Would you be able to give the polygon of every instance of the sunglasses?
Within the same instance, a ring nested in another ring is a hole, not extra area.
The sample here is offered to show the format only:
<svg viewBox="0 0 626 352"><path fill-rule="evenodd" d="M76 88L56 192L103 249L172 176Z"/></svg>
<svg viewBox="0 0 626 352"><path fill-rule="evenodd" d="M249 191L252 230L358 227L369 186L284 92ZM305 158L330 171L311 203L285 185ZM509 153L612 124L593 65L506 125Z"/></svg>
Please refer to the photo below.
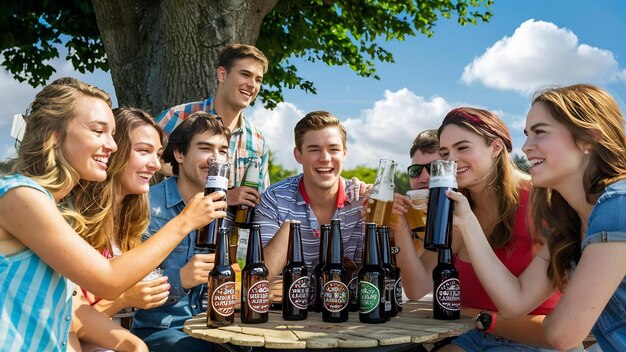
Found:
<svg viewBox="0 0 626 352"><path fill-rule="evenodd" d="M407 172L409 177L413 178L417 177L421 175L423 169L427 169L426 170L429 175L431 170L431 165L430 163L428 164L415 164L411 165L407 168Z"/></svg>

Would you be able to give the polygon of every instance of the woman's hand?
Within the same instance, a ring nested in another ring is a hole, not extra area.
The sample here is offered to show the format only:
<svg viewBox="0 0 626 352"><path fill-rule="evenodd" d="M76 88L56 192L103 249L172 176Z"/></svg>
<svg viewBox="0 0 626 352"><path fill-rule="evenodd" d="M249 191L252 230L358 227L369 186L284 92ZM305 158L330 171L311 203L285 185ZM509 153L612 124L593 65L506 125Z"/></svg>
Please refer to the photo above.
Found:
<svg viewBox="0 0 626 352"><path fill-rule="evenodd" d="M196 229L206 225L215 219L224 218L226 214L227 203L224 199L225 193L220 191L218 192L214 192L206 196L201 193L196 194L185 207L179 216L184 217L189 224L191 229Z"/></svg>
<svg viewBox="0 0 626 352"><path fill-rule="evenodd" d="M461 233L465 232L463 230L467 228L471 224L475 225L478 221L475 216L471 208L468 200L462 193L450 190L446 191L446 196L454 202L454 209L453 224Z"/></svg>
<svg viewBox="0 0 626 352"><path fill-rule="evenodd" d="M169 295L170 284L168 282L168 278L164 276L150 281L140 281L122 294L120 298L124 300L126 307L131 307L143 309L149 309L161 306L166 302Z"/></svg>

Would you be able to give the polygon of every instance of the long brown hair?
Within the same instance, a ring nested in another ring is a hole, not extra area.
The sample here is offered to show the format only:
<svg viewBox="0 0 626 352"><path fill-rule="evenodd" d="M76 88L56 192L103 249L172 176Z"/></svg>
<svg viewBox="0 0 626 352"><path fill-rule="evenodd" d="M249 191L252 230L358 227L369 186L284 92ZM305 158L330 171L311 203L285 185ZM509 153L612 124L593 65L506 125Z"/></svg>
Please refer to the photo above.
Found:
<svg viewBox="0 0 626 352"><path fill-rule="evenodd" d="M122 252L130 250L140 242L142 234L148 226L149 220L148 194L128 194L122 199L119 208L115 207L117 195L121 192L122 179L133 147L132 132L137 128L143 126L152 126L158 133L162 144L164 140L164 133L148 113L142 110L134 108L121 108L113 110L116 124L116 134L114 138L119 150L111 156L107 172L107 180L103 182L89 182L81 181L81 187L75 189L72 193L72 198L75 209L91 219L79 233L83 238L95 248L100 251L107 249L111 250L111 242L117 244Z"/></svg>
<svg viewBox="0 0 626 352"><path fill-rule="evenodd" d="M616 181L626 179L626 145L624 129L624 117L613 97L605 91L592 85L578 84L560 88L552 88L538 92L533 99L533 105L540 102L548 109L550 116L567 128L573 136L576 142L583 142L590 146L589 163L584 173L582 186L589 204L594 204L606 187ZM534 223L540 233L547 234L550 257L547 274L557 288L562 290L567 283L568 273L581 256L581 220L576 212L557 191L548 188L534 187L531 197ZM598 141L597 130L602 134Z"/></svg>
<svg viewBox="0 0 626 352"><path fill-rule="evenodd" d="M497 206L499 217L491 233L487 237L493 249L506 247L513 239L514 222L520 201L519 188L525 187L521 173L509 157L512 147L510 134L504 122L496 115L486 110L468 107L461 107L452 110L447 114L438 130L438 138L446 126L453 124L478 135L484 138L486 145L490 146L497 139L501 140L504 147L495 160L496 164L494 167L495 173L493 180L488 187L498 193ZM472 208L474 203L468 190L460 190L468 199Z"/></svg>

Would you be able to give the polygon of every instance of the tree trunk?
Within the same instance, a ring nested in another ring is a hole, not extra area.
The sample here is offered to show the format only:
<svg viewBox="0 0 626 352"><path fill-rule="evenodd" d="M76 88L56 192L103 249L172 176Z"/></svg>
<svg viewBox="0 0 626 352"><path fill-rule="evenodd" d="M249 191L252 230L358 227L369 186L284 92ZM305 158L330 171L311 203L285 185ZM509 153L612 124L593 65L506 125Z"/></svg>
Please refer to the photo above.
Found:
<svg viewBox="0 0 626 352"><path fill-rule="evenodd" d="M216 71L218 54L225 45L233 43L255 44L264 18L272 10L278 0L132 0L92 0L97 22L105 48L119 105L142 108L156 116L165 108L187 102L202 100L213 94L217 83Z"/></svg>

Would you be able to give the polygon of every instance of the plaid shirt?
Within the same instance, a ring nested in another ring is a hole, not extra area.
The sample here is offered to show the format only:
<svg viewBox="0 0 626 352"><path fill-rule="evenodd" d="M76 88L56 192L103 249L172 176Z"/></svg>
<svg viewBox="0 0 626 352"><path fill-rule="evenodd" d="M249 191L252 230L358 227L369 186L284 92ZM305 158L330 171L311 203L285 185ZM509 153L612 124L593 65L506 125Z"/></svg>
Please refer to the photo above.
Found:
<svg viewBox="0 0 626 352"><path fill-rule="evenodd" d="M231 132L231 136L229 148L229 155L231 167L229 181L229 188L240 186L247 166L251 157L260 159L259 170L259 183L258 187L260 192L264 191L270 184L268 171L268 151L263 135L240 112L239 117L238 127ZM204 111L211 114L217 115L213 107L213 96L204 101L193 102L176 106L162 112L156 119L158 123L168 135L181 121L185 119L191 114L198 111Z"/></svg>

